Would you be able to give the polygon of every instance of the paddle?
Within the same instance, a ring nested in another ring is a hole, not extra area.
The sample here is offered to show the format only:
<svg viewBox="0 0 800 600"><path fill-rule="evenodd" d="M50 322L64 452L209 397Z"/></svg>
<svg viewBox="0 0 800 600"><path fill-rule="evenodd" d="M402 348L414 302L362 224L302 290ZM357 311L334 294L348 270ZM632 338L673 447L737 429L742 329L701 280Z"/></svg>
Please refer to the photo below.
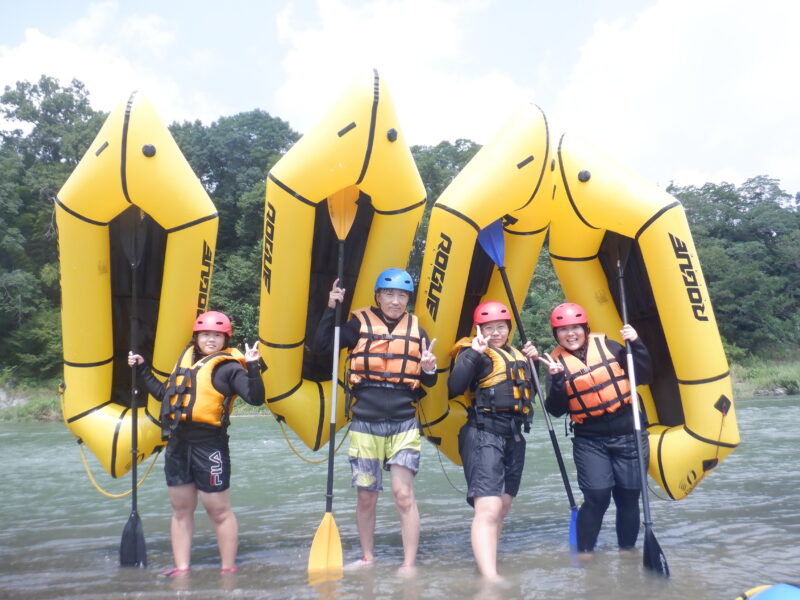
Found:
<svg viewBox="0 0 800 600"><path fill-rule="evenodd" d="M341 302L336 302L333 353L332 380L332 395L330 415L329 449L326 500L326 511L313 539L309 555L308 572L318 580L321 574L325 578L335 578L341 575L343 567L343 556L340 536L332 512L335 434L336 426L340 338ZM357 207L355 203L359 195L357 186L350 186L328 197L328 207L331 221L338 239L337 280L342 286L344 274L344 242L355 218Z"/></svg>
<svg viewBox="0 0 800 600"><path fill-rule="evenodd" d="M138 447L138 418L136 376L136 365L131 367L131 408L132 414L131 425L132 489L131 493L132 507L129 518L123 530L120 546L120 565L124 567L147 567L146 551L143 527L137 508L137 469ZM130 342L132 351L136 349L136 332L138 324L137 287L137 270L144 252L146 232L144 221L144 213L138 208L132 206L120 215L122 248L131 268L131 285Z"/></svg>
<svg viewBox="0 0 800 600"><path fill-rule="evenodd" d="M629 377L634 420L634 430L639 468L645 531L643 550L643 563L644 567L665 577L669 577L669 570L666 558L659 545L653 532L647 485L647 468L644 462L644 457L641 439L641 428L639 399L636 390L636 384L631 343L626 340L627 368ZM617 263L621 309L623 324L627 324L628 320L622 263L618 258Z"/></svg>
<svg viewBox="0 0 800 600"><path fill-rule="evenodd" d="M521 340L524 345L528 340L523 328L504 265L504 238L502 220L499 219L478 232L478 240L481 246L487 254L498 267ZM564 462L550 417L544 405L545 401L538 378L538 368L530 360L531 378L538 396L558 465L565 488L570 508L569 545L573 550L577 550L577 523L578 509L576 505Z"/></svg>

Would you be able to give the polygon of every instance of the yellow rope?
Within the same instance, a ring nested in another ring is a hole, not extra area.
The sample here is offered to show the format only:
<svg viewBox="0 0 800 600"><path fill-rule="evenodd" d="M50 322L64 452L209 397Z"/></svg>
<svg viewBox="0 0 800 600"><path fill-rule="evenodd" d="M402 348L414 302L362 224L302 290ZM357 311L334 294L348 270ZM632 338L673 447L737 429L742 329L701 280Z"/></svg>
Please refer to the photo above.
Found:
<svg viewBox="0 0 800 600"><path fill-rule="evenodd" d="M288 436L282 420L277 419L279 424L285 440L286 440L287 444L297 457L309 464L320 464L325 462L328 460L328 456L319 460L311 460L301 455L293 445ZM348 424L347 430L340 440L339 445L334 449L334 454L338 453L338 452L347 436L350 429L350 424Z"/></svg>
<svg viewBox="0 0 800 600"><path fill-rule="evenodd" d="M91 482L98 491L105 496L111 498L122 498L131 494L133 489L128 490L124 493L114 494L107 491L100 487L92 473L85 454L82 440L78 440L82 461L86 472ZM137 482L136 487L137 488L146 480L155 464L161 452L162 447L158 447L150 464L142 478Z"/></svg>

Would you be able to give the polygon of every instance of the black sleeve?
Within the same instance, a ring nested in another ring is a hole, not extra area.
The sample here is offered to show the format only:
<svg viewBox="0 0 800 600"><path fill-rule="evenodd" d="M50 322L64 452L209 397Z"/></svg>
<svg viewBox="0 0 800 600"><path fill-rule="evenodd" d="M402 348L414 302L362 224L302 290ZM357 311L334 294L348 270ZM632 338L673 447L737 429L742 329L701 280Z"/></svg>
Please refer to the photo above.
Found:
<svg viewBox="0 0 800 600"><path fill-rule="evenodd" d="M463 394L471 384L478 370L483 355L471 348L467 347L460 351L457 356L447 382L448 390L448 394L450 398Z"/></svg>
<svg viewBox="0 0 800 600"><path fill-rule="evenodd" d="M547 385L548 391L545 403L545 407L548 412L554 416L559 417L568 412L568 401L566 389L566 380L564 372L557 373L552 376L548 371L547 378Z"/></svg>
<svg viewBox="0 0 800 600"><path fill-rule="evenodd" d="M321 318L314 337L312 349L314 353L321 354L332 352L333 348L335 321L335 310L327 306ZM340 330L340 347L353 348L357 342L360 329L360 323L357 317L352 317Z"/></svg>
<svg viewBox="0 0 800 600"><path fill-rule="evenodd" d="M652 382L653 372L652 364L649 353L641 338L637 338L631 345L632 351L634 370L637 385L646 385ZM623 367L626 373L628 373L626 347L613 340L606 340L606 344L609 350Z"/></svg>
<svg viewBox="0 0 800 600"><path fill-rule="evenodd" d="M159 380L154 376L150 367L147 363L142 363L137 366L137 376L142 383L149 394L160 401L163 401L166 389L166 385Z"/></svg>
<svg viewBox="0 0 800 600"><path fill-rule="evenodd" d="M256 406L264 404L265 400L265 391L259 368L258 361L247 361L247 370L243 369L238 361L229 360L222 363L216 367L212 375L212 383L217 390L226 396L237 395L249 404Z"/></svg>

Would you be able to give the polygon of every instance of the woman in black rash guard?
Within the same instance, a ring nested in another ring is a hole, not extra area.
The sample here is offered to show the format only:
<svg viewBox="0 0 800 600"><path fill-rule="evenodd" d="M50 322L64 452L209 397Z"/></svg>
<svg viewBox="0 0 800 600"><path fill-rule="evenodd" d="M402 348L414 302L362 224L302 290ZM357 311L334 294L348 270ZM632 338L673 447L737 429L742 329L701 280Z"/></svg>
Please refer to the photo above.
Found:
<svg viewBox="0 0 800 600"><path fill-rule="evenodd" d="M603 518L612 497L617 508L616 529L618 545L621 551L631 550L635 545L640 527L639 498L641 487L625 347L601 334L590 333L584 308L572 302L556 306L551 315L551 324L558 346L543 361L548 365L549 381L546 408L554 417L569 414L573 433L573 455L576 466L579 486L585 498L577 518L578 551L587 558L594 551ZM622 339L631 343L636 381L640 384L648 384L652 377L652 367L648 351L632 326L625 324L621 331ZM642 437L643 459L647 465L649 453L645 416L642 415Z"/></svg>

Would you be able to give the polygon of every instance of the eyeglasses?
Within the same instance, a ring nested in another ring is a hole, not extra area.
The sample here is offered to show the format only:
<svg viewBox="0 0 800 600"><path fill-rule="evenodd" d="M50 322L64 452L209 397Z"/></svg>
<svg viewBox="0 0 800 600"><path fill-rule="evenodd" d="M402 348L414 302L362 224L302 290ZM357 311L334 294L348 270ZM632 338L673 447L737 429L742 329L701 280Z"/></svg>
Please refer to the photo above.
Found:
<svg viewBox="0 0 800 600"><path fill-rule="evenodd" d="M481 331L485 338L492 335L492 334L497 333L501 335L509 333L509 327L506 323L501 323L496 325L480 325Z"/></svg>

